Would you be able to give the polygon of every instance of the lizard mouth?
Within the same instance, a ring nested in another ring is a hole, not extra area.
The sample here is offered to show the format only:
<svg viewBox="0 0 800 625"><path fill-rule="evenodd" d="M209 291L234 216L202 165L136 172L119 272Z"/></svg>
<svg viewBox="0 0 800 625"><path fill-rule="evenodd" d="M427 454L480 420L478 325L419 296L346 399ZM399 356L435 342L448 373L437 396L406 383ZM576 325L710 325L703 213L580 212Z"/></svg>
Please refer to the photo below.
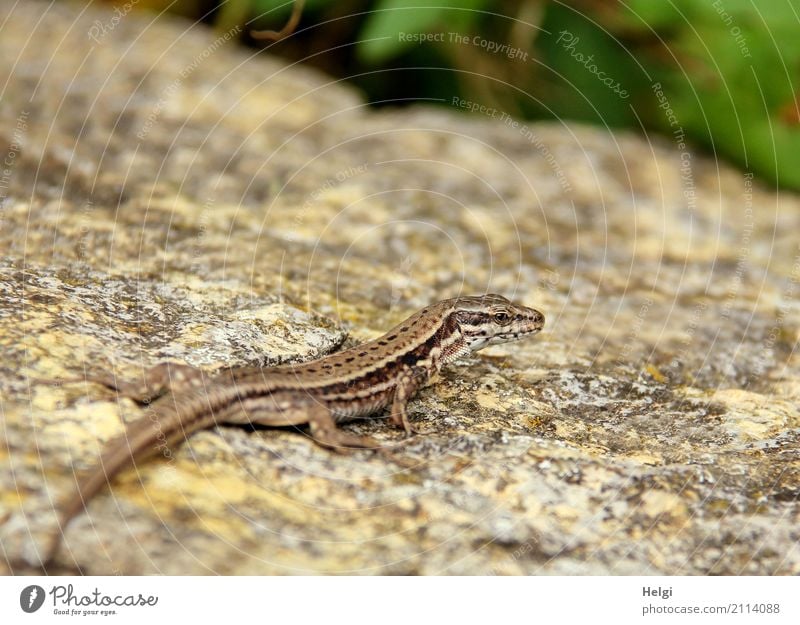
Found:
<svg viewBox="0 0 800 625"><path fill-rule="evenodd" d="M543 329L540 327L531 328L531 329L512 331L494 334L494 340L503 342L516 340L517 338L533 335L538 333Z"/></svg>

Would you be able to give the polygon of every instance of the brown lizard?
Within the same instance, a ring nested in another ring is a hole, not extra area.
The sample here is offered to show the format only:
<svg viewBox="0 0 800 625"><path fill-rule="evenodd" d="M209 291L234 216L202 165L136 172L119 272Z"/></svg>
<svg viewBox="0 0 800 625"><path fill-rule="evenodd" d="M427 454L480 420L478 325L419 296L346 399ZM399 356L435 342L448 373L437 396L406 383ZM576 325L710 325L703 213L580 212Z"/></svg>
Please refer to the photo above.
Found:
<svg viewBox="0 0 800 625"><path fill-rule="evenodd" d="M410 435L413 431L406 412L409 399L445 364L492 344L506 343L540 332L544 324L544 314L494 294L450 299L427 306L375 340L307 363L264 368L252 367L230 369L213 376L189 365L164 363L149 370L142 385L101 381L121 394L147 404L148 414L128 426L126 432L109 443L96 466L77 482L76 488L61 510L59 525L43 562L53 559L67 524L115 475L144 457L156 454L170 455L173 447L196 431L224 423L281 426L307 425L314 440L324 447L340 450L348 448L379 448L378 441L339 430L336 423L373 414L391 405L391 421Z"/></svg>

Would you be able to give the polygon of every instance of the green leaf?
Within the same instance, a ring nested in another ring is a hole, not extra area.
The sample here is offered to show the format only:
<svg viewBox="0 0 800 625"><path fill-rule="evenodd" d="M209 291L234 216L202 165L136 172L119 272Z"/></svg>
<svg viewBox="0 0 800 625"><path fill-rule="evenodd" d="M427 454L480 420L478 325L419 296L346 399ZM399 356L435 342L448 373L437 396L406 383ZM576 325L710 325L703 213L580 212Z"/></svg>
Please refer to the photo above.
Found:
<svg viewBox="0 0 800 625"><path fill-rule="evenodd" d="M657 30L669 28L684 20L672 2L647 0L630 0L621 7L621 15L629 27L649 31L648 27Z"/></svg>
<svg viewBox="0 0 800 625"><path fill-rule="evenodd" d="M536 95L545 105L551 115L617 127L630 125L636 122L632 109L633 95L646 77L633 56L620 41L598 27L588 16L567 6L551 4L536 43L544 68L537 77Z"/></svg>

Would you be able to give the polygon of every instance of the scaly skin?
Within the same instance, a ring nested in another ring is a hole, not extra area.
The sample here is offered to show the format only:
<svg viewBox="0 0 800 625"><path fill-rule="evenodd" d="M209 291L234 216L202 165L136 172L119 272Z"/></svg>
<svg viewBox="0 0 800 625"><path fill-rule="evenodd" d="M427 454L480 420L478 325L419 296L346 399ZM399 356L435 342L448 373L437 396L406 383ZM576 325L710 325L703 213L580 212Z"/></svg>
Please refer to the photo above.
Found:
<svg viewBox="0 0 800 625"><path fill-rule="evenodd" d="M508 342L538 333L544 325L544 315L534 309L512 303L499 295L451 298L422 309L376 340L306 363L268 368L239 368L212 377L195 367L165 363L150 369L143 385L101 381L121 393L147 404L147 415L130 425L125 433L108 444L97 465L78 482L75 491L61 510L60 523L43 562L49 562L55 554L67 523L118 473L147 456L156 454L171 455L173 447L196 431L224 423L281 426L307 424L314 441L327 448L341 450L349 448L379 448L373 439L346 433L337 428L337 422L370 415L391 405L391 421L409 434L413 432L407 416L407 402L444 365L488 345Z"/></svg>

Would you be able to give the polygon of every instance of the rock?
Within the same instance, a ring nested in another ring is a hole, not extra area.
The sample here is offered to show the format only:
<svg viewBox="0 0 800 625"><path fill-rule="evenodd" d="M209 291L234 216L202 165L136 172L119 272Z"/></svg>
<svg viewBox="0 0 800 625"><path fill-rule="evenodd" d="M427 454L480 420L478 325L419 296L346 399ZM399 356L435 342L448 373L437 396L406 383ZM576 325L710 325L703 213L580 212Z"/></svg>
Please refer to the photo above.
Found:
<svg viewBox="0 0 800 625"><path fill-rule="evenodd" d="M42 381L111 372L127 379L165 359L207 368L291 362L318 356L374 336L428 302L462 293L501 292L545 311L546 331L528 342L493 348L448 369L412 403L411 418L422 433L397 450L416 467L401 467L367 451L338 456L315 446L302 431L221 427L194 435L170 461L148 461L123 474L70 525L51 572L128 573L799 574L800 380L800 247L800 197L763 188L748 175L664 140L567 124L517 124L434 107L369 110L356 92L318 73L237 48L231 39L185 23L130 14L114 23L105 9L29 3L2 7L0 137L5 165L0 172L0 321L2 416L0 540L12 571L28 573L54 524L53 509L108 441L142 410L90 381L53 386ZM370 420L345 426L393 444L402 436L384 420Z"/></svg>

